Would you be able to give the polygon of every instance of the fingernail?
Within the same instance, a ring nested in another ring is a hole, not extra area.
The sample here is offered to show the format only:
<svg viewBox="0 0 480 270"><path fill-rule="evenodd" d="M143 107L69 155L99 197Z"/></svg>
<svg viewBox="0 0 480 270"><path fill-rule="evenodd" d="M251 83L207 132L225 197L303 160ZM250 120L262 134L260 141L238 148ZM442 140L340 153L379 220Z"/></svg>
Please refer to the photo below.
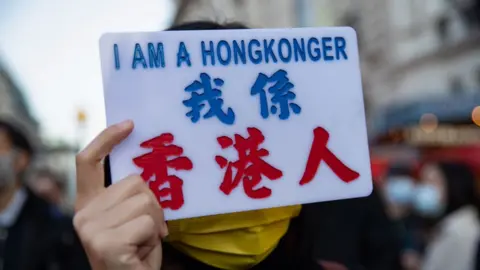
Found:
<svg viewBox="0 0 480 270"><path fill-rule="evenodd" d="M133 123L131 120L127 120L122 122L116 125L119 126L117 127L124 129L130 128Z"/></svg>

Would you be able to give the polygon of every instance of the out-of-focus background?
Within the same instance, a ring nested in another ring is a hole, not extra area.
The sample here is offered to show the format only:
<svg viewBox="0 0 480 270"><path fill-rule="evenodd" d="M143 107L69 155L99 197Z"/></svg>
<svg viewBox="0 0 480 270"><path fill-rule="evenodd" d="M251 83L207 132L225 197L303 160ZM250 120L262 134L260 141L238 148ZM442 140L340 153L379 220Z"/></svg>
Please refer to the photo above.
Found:
<svg viewBox="0 0 480 270"><path fill-rule="evenodd" d="M425 247L432 243L429 232L432 224L454 224L457 231L472 233L463 239L470 255L480 236L480 223L465 210L474 205L478 208L480 163L480 0L141 0L94 0L72 1L50 0L0 0L0 116L9 116L40 150L31 167L31 188L44 199L66 208L71 208L75 191L75 154L105 127L105 118L98 45L99 37L105 32L159 31L180 23L197 20L212 20L220 23L241 22L252 28L280 28L334 26L350 26L357 30L374 181L385 204L385 211L399 229L398 234L402 236L402 269L418 269ZM430 269L471 269L458 266L474 260L470 257L458 260L453 268L425 268ZM454 245L449 248L459 254L467 254ZM445 265L455 259L449 259L440 265ZM428 263L435 263L434 259L427 259ZM436 256L440 261L447 257Z"/></svg>

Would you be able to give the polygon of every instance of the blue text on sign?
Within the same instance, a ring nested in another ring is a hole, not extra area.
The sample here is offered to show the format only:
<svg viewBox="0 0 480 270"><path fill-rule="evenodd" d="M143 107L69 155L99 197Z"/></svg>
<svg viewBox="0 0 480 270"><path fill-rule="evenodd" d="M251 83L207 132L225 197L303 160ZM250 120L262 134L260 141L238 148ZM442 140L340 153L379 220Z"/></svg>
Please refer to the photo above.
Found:
<svg viewBox="0 0 480 270"><path fill-rule="evenodd" d="M325 61L326 62L348 60L348 46L345 38L340 36L327 36L323 37L296 38L262 39L238 40L201 41L199 45L201 59L191 59L189 49L183 41L178 44L176 50L176 63L173 64L178 68L187 68L200 62L202 66L219 66L240 65L268 63L313 62ZM155 69L164 68L169 65L166 61L164 44L161 42L149 42L145 44L136 43L133 49L131 68ZM114 66L117 71L122 67L119 58L121 48L116 44L113 44Z"/></svg>

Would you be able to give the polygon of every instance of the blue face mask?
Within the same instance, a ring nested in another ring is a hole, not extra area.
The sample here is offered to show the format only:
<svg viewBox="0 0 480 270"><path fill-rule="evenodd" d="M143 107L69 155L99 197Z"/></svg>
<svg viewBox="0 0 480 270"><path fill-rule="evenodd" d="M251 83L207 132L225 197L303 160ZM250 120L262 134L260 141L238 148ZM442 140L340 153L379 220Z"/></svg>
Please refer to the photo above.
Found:
<svg viewBox="0 0 480 270"><path fill-rule="evenodd" d="M414 186L413 182L410 178L406 177L393 177L395 178L388 179L386 185L386 194L387 198L391 203L401 205L406 205L412 202L414 191Z"/></svg>
<svg viewBox="0 0 480 270"><path fill-rule="evenodd" d="M415 210L421 215L428 217L436 217L440 216L443 212L445 207L441 200L441 195L438 189L430 184L424 184L417 187L415 192L414 205Z"/></svg>

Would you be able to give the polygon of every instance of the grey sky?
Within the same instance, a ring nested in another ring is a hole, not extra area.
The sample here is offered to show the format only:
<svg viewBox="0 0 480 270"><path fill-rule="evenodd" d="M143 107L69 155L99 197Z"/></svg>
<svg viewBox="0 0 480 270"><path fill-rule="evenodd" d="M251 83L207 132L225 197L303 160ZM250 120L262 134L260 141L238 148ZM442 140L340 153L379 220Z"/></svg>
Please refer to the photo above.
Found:
<svg viewBox="0 0 480 270"><path fill-rule="evenodd" d="M76 111L84 107L88 115L88 120L84 144L105 127L105 117L98 47L98 39L104 32L135 31L156 31L167 27L174 10L170 0L145 0L141 1L129 0L84 0L80 1L50 0L0 0L0 51L2 60L12 72L15 79L23 90L34 114L41 124L43 136L50 140L64 140L72 142L76 139Z"/></svg>

